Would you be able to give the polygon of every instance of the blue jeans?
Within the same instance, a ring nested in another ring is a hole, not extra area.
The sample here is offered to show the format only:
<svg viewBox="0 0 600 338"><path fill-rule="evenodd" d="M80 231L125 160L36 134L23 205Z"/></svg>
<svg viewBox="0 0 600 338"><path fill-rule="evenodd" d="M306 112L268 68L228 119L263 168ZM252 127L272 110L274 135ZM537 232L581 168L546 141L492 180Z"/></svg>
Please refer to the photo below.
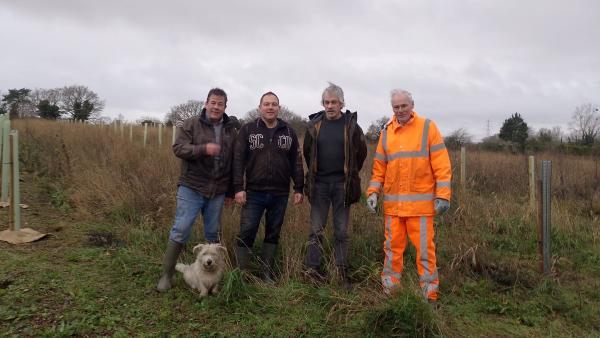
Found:
<svg viewBox="0 0 600 338"><path fill-rule="evenodd" d="M240 233L237 239L237 246L252 248L254 242L258 231L261 219L266 209L265 224L265 234L264 243L278 244L280 234L283 223L288 201L288 195L276 195L271 193L259 191L247 191L246 202L242 209L241 216Z"/></svg>
<svg viewBox="0 0 600 338"><path fill-rule="evenodd" d="M345 199L344 182L334 183L315 182L311 198L311 207L310 214L311 228L307 245L306 266L317 269L321 264L321 260L323 253L323 235L326 224L330 206L333 210L334 244L335 265L341 267L347 267L348 236L347 232L349 217L349 206L344 205Z"/></svg>
<svg viewBox="0 0 600 338"><path fill-rule="evenodd" d="M202 213L204 225L204 230L205 240L210 243L219 243L220 219L225 196L224 194L209 198L190 188L180 185L177 194L177 199L176 214L174 224L170 232L169 240L177 243L184 244L188 242L191 232L193 226L199 213Z"/></svg>

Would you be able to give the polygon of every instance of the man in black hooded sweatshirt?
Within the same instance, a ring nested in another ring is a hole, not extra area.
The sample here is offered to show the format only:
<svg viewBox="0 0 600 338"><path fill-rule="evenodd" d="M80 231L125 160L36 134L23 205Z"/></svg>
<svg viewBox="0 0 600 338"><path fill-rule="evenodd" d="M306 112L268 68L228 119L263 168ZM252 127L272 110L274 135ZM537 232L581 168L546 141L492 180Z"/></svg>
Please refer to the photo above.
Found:
<svg viewBox="0 0 600 338"><path fill-rule="evenodd" d="M294 204L300 204L303 200L303 170L298 139L292 127L278 117L280 109L278 97L272 92L268 92L261 96L259 107L260 117L242 126L237 137L234 149L233 176L236 203L242 205L240 232L237 239L236 256L239 269L248 270L250 253L254 243L262 216L265 212L265 235L261 250L262 280L268 283L273 283L273 262L287 206L291 179L294 184Z"/></svg>

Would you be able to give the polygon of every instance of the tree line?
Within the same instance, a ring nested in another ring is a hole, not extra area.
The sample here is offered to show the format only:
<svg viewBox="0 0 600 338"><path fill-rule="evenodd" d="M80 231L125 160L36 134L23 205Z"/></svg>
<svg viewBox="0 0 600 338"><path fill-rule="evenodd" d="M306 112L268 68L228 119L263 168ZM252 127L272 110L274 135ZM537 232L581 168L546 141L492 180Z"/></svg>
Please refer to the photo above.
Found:
<svg viewBox="0 0 600 338"><path fill-rule="evenodd" d="M171 111L166 114L164 121L167 125L174 125L178 126L182 125L183 121L191 117L200 115L204 105L204 101L194 100L188 100L188 101L171 107ZM309 120L295 113L286 106L280 106L279 118L289 123L296 133L303 134ZM261 115L257 107L247 112L240 118L233 115L228 115L234 122L234 123L238 128L245 123L254 120ZM157 119L145 118L151 120L147 122L161 123Z"/></svg>
<svg viewBox="0 0 600 338"><path fill-rule="evenodd" d="M464 128L459 128L446 135L444 139L446 147L453 150L459 149L463 146L471 145L487 150L508 150L516 152L551 150L558 150L578 154L600 154L600 106L590 103L585 103L576 107L572 113L568 131L563 131L560 126L549 128L541 128L536 131L528 126L522 115L516 111L505 119L498 133L487 137L477 144L473 143L473 136ZM390 116L384 116L371 123L365 134L368 141L376 142L383 127L389 120Z"/></svg>
<svg viewBox="0 0 600 338"><path fill-rule="evenodd" d="M536 131L529 127L520 113L516 112L505 119L498 133L494 134L483 139L477 146L487 150L507 150L524 152L530 150L537 151L564 148L573 152L587 152L591 149L597 150L600 146L600 109L597 104L585 103L576 107L572 113L568 131L564 131L558 126L551 128L541 128ZM9 114L11 118L38 117L48 119L68 119L80 121L103 122L110 119L100 115L106 104L94 91L83 85L73 85L60 88L46 89L9 89L7 94L0 93L0 114ZM143 117L137 120L138 124L149 123L164 123L168 125L181 125L184 120L194 116L199 116L205 103L199 100L189 100L172 106L162 121L153 117ZM474 144L472 135L463 127L446 134L445 143L449 149L458 149L462 146ZM297 133L303 134L308 121L285 106L282 105L279 116L293 127ZM383 127L389 120L390 116L384 116L372 122L366 130L365 135L368 141L376 143ZM260 115L256 108L245 113L241 118L230 116L238 126L255 119ZM123 122L124 118L121 113L115 122Z"/></svg>
<svg viewBox="0 0 600 338"><path fill-rule="evenodd" d="M15 89L9 89L8 93L2 95L2 99L0 103L0 114L9 114L11 119L17 118L34 117L39 117L47 119L54 119L65 118L84 121L99 119L105 103L96 93L85 86L79 85L73 85L60 88L46 89L38 89L32 90L27 88Z"/></svg>

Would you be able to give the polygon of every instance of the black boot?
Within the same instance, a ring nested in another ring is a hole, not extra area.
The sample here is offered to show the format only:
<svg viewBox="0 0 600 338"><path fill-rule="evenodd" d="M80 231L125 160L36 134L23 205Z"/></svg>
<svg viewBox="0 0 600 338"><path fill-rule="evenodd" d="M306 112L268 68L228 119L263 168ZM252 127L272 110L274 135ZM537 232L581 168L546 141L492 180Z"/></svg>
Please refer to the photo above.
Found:
<svg viewBox="0 0 600 338"><path fill-rule="evenodd" d="M164 259L163 266L163 273L156 287L157 291L161 292L165 292L171 288L171 280L175 270L175 266L179 255L184 246L181 244L175 242L169 241L167 247Z"/></svg>
<svg viewBox="0 0 600 338"><path fill-rule="evenodd" d="M250 250L248 247L244 246L237 246L235 252L237 264L239 269L243 271L248 271L249 266L250 254Z"/></svg>
<svg viewBox="0 0 600 338"><path fill-rule="evenodd" d="M262 280L266 283L271 284L275 284L273 272L273 265L275 254L277 248L277 244L267 243L263 243L261 253Z"/></svg>
<svg viewBox="0 0 600 338"><path fill-rule="evenodd" d="M352 290L352 286L348 278L348 274L346 268L342 266L337 266L338 271L338 275L342 288L347 292L351 292Z"/></svg>

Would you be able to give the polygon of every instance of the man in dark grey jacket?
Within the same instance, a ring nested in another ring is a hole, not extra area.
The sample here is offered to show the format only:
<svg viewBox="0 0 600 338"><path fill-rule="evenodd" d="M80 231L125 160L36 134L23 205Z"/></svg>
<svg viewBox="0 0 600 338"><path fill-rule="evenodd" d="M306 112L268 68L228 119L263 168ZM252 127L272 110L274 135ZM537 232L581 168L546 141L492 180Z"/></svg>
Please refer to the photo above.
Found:
<svg viewBox="0 0 600 338"><path fill-rule="evenodd" d="M342 88L331 83L322 93L322 103L324 110L310 116L303 144L303 151L308 170L305 185L305 191L309 198L311 209L310 214L311 228L307 245L306 264L308 268L307 273L311 278L321 279L319 271L323 252L323 236L330 206L333 212L334 244L335 263L338 269L339 276L345 288L349 291L351 287L347 275L348 227L350 205L358 201L361 193L359 173L366 157L367 151L364 134L357 122L357 114L349 111L341 112L344 105L344 96Z"/></svg>
<svg viewBox="0 0 600 338"><path fill-rule="evenodd" d="M225 113L227 101L227 95L222 89L213 88L208 93L204 108L200 115L184 121L183 126L179 131L173 147L174 154L181 159L181 172L178 184L176 213L174 224L170 232L163 265L163 273L157 285L157 290L163 292L171 288L171 281L177 259L182 249L189 239L192 228L199 213L203 215L205 240L210 243L218 243L219 239L221 211L224 203L230 204L233 196L232 175L233 145L237 133L232 120Z"/></svg>

